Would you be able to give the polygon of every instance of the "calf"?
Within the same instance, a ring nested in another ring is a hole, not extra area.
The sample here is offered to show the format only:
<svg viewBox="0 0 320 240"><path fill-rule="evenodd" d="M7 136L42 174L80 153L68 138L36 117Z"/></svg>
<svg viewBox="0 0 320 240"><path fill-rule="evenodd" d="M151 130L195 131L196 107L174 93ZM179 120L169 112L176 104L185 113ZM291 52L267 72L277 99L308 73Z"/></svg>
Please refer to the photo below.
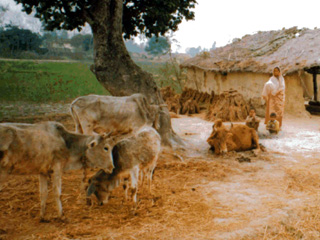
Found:
<svg viewBox="0 0 320 240"><path fill-rule="evenodd" d="M221 118L215 121L213 127L212 132L210 136L207 140L208 144L210 145L212 150L217 154L224 153L230 151L243 151L252 149L256 149L260 151L259 141L258 136L256 132L253 128L249 128L248 126L240 124L231 125L230 129L227 129L223 124Z"/></svg>
<svg viewBox="0 0 320 240"><path fill-rule="evenodd" d="M108 174L101 170L96 173L89 181L89 185L87 191L87 197L94 193L100 205L108 202L108 199L111 192L115 187L119 186L120 181L130 175L131 181L131 188L133 196L133 201L137 203L137 193L139 173L140 169L144 173L148 180L149 188L149 192L151 192L151 184L153 172L161 149L161 139L158 133L152 127L145 127L138 132L135 136L124 140L118 143L114 148L112 153L115 167L112 173Z"/></svg>
<svg viewBox="0 0 320 240"><path fill-rule="evenodd" d="M48 195L48 179L51 177L53 181L53 186L59 217L63 215L61 200L61 178L62 172L73 169L80 169L87 166L101 168L111 173L114 167L112 156L112 149L118 140L122 140L123 136L99 135L92 136L72 133L66 130L62 124L55 122L45 122L36 124L0 124L0 187L7 174L39 174L40 188L40 198L41 202L40 217L43 221L45 212L47 195Z"/></svg>

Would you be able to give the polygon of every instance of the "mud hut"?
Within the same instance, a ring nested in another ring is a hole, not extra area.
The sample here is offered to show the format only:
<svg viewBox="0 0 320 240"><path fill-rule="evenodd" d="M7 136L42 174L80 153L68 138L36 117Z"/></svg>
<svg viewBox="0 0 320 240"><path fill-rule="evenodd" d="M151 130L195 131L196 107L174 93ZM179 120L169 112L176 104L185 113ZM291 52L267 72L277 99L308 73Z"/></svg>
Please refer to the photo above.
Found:
<svg viewBox="0 0 320 240"><path fill-rule="evenodd" d="M258 32L252 35L247 35L240 39L234 39L232 43L209 52L205 52L187 60L181 64L181 67L187 69L187 76L186 87L208 92L214 91L216 94L220 94L224 91L231 89L236 89L245 97L248 102L257 109L257 114L264 117L264 106L261 98L261 94L264 84L269 78L275 66L279 66L282 70L286 84L286 93L285 112L291 114L304 116L308 115L305 109L305 100L319 100L314 99L319 91L317 88L317 83L319 86L320 77L315 80L314 74L310 74L310 70L320 67L320 29L299 29L295 27L288 29L284 29L277 31Z"/></svg>

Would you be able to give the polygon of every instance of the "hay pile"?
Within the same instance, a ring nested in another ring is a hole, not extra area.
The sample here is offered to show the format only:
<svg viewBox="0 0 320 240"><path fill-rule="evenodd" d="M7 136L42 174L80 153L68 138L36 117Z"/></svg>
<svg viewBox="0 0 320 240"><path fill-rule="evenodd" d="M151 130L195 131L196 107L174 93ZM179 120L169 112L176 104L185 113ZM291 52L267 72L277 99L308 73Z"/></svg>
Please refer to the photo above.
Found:
<svg viewBox="0 0 320 240"><path fill-rule="evenodd" d="M249 104L247 103L242 95L235 90L231 90L223 92L222 94L218 95L214 98L212 103L210 106L206 115L206 119L210 121L213 121L220 118L224 121L244 121L246 118L249 112L250 108Z"/></svg>
<svg viewBox="0 0 320 240"><path fill-rule="evenodd" d="M168 106L169 111L179 114L189 114L200 113L201 108L202 109L207 109L210 104L212 103L214 97L214 93L212 90L211 94L204 92L200 92L197 90L189 88L185 88L181 94L177 94L173 91L169 85L168 87L162 88L161 91L162 96L164 100Z"/></svg>

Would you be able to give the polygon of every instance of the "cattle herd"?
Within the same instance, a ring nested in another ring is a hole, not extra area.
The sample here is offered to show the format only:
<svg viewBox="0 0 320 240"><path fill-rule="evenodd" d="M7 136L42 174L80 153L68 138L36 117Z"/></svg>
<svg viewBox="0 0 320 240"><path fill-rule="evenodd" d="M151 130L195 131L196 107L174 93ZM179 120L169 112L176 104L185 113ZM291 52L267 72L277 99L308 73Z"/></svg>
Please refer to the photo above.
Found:
<svg viewBox="0 0 320 240"><path fill-rule="evenodd" d="M48 194L48 182L51 178L59 218L63 217L63 212L61 200L61 177L63 172L74 169L86 169L87 167L100 169L94 176L89 179L87 189L87 196L95 195L99 204L107 203L109 196L113 189L122 184L125 189L126 199L129 191L134 202L137 203L138 179L146 179L151 193L151 184L153 172L156 166L158 157L161 151L161 138L157 131L157 121L159 110L159 106L150 105L142 94L135 94L128 97L99 96L95 95L83 96L76 99L71 103L70 112L75 124L75 132L68 131L60 122L45 122L33 124L15 123L0 123L0 192L4 186L7 174L39 174L40 202L40 219L45 220L46 201ZM216 155L231 150L237 151L255 148L259 149L258 137L255 131L243 125L236 125L229 129L224 126L220 119L214 123L212 132L207 141Z"/></svg>

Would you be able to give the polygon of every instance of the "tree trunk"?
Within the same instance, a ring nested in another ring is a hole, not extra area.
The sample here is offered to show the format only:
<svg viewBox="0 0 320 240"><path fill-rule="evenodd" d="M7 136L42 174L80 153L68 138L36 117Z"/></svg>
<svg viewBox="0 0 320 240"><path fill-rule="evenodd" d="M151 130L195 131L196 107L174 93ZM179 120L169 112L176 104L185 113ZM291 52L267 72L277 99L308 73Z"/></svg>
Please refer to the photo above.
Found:
<svg viewBox="0 0 320 240"><path fill-rule="evenodd" d="M144 71L133 62L125 46L122 34L122 20L123 0L99 0L91 12L91 17L88 21L92 29L94 41L94 65L90 68L96 76L99 82L114 96L127 96L136 93L141 93L146 96L150 104L155 104L159 105L164 103L159 90L151 74ZM161 135L163 144L172 146L175 143L182 144L181 140L172 130L169 112L167 108L163 107L160 113L160 127L159 134Z"/></svg>

